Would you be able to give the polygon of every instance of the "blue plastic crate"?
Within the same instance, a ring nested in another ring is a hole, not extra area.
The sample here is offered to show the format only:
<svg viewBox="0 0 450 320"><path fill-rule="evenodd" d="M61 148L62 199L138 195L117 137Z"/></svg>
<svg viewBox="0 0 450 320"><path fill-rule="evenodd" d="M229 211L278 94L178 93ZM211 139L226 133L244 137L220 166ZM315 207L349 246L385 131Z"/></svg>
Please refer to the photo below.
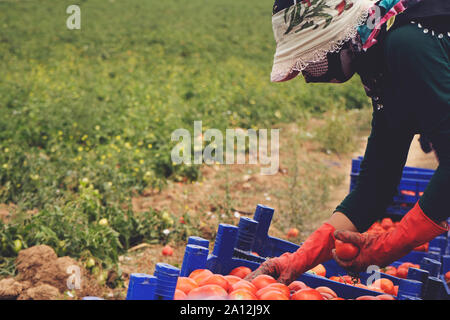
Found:
<svg viewBox="0 0 450 320"><path fill-rule="evenodd" d="M126 300L154 300L155 292L157 284L157 278L153 276L147 274L139 273L132 273L130 277Z"/></svg>
<svg viewBox="0 0 450 320"><path fill-rule="evenodd" d="M427 286L424 294L423 297L424 300L447 300L449 299L448 288L447 283L446 285L445 280L443 280L442 276L438 277L433 277L429 276Z"/></svg>
<svg viewBox="0 0 450 320"><path fill-rule="evenodd" d="M405 166L402 173L402 177L412 179L430 180L435 171L435 170L431 169L415 167ZM363 158L364 157L360 156L352 160L352 166L351 173L358 173L360 170L360 166L363 159Z"/></svg>
<svg viewBox="0 0 450 320"><path fill-rule="evenodd" d="M173 300L174 295L178 278L180 274L180 270L177 268L165 263L158 263L155 268L154 276L148 274L136 273L130 275L130 279L128 287L126 300Z"/></svg>
<svg viewBox="0 0 450 320"><path fill-rule="evenodd" d="M442 259L442 274L444 274L450 271L450 255L443 255L441 259Z"/></svg>
<svg viewBox="0 0 450 320"><path fill-rule="evenodd" d="M296 244L267 235L274 212L274 209L258 204L253 219L241 218L238 226L220 223L212 251L209 251L209 241L198 237L190 237L186 248L181 270L172 272L174 276L187 276L195 269L208 269L215 273L226 275L233 269L239 266L245 266L254 271L266 258L275 257L287 252L295 252L300 246ZM313 274L306 273L300 276L298 280L305 282L310 287L326 286L332 289L340 296L347 299L353 299L359 296L366 295L377 296L379 292L366 289L330 280ZM389 279L399 286L399 299L408 299L415 300L420 299L424 286L424 281L416 281L419 279L423 280L423 269L411 274L412 279L402 279L382 273L378 275ZM420 264L424 258L429 258L429 253L419 252L412 252L393 264L397 266L403 262L409 262ZM334 260L323 263L327 270L327 276L347 274L345 270L338 266ZM171 280L171 287L160 291L159 299L171 299L167 291L175 290L176 281ZM364 283L371 274L362 273L361 278ZM154 296L145 298L158 299L155 293ZM133 287L130 281L129 291ZM171 266L163 265L172 270ZM159 280L155 270L155 277ZM434 286L436 281L432 280ZM167 285L167 281L163 283Z"/></svg>
<svg viewBox="0 0 450 320"><path fill-rule="evenodd" d="M443 298L446 300L450 300L450 288L448 284L445 279L444 274L443 276L442 274L441 279L443 283Z"/></svg>
<svg viewBox="0 0 450 320"><path fill-rule="evenodd" d="M425 258L429 257L428 252L414 251L412 251L403 257L397 260L401 263L400 264L404 262L410 262L415 264L419 264L422 262L423 258Z"/></svg>

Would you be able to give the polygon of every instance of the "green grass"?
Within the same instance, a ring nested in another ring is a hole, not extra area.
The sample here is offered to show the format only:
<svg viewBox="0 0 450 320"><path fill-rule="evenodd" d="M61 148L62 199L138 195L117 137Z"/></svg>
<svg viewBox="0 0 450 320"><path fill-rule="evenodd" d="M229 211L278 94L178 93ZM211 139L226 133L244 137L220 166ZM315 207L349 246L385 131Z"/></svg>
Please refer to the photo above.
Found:
<svg viewBox="0 0 450 320"><path fill-rule="evenodd" d="M341 108L333 107L324 116L324 121L323 125L317 128L315 134L314 139L320 143L323 151L329 153L345 154L354 151L360 136L360 132L365 132L369 131L371 118L369 113L372 111L369 108L361 110L354 110L346 111Z"/></svg>
<svg viewBox="0 0 450 320"><path fill-rule="evenodd" d="M41 243L50 243L57 247L56 241L65 241L67 249L73 256L80 256L86 250L102 259L106 257L116 262L117 252L138 240L165 240L163 235L150 226L137 227L144 218L123 210L122 204L147 187L162 188L168 179L198 179L198 167L174 166L170 158L170 133L177 128L193 129L193 120L203 120L203 128L267 128L281 122L297 121L311 114L319 114L338 102L347 109L361 108L368 103L357 78L344 85L305 85L302 79L280 84L269 83L274 44L271 22L272 1L218 1L83 0L78 2L81 9L81 30L67 30L66 25L66 9L73 1L39 0L21 1L7 0L0 3L0 203L16 203L21 212L37 208L40 212L37 218L16 221L15 230L3 225L0 234L8 240L2 256L11 256L10 238L22 238L25 246ZM108 235L92 230L93 244L88 244L68 237L85 237L86 228L103 216L124 216L129 217L109 226ZM74 223L80 225L79 233L43 230L46 224L57 229L57 214L85 217L73 221L68 217L64 229ZM90 207L83 195L89 187L95 198L95 205ZM51 234L34 240L27 232ZM104 236L114 239L109 246L97 240ZM24 229L34 223L34 229Z"/></svg>

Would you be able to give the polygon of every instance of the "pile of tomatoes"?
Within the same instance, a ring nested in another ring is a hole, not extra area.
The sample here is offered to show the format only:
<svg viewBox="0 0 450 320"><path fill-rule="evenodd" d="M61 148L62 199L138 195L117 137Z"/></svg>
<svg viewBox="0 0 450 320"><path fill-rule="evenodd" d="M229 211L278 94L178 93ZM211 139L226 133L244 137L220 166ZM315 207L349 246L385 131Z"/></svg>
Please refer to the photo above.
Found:
<svg viewBox="0 0 450 320"><path fill-rule="evenodd" d="M368 229L367 233L377 234L386 232L391 231L399 224L399 222L395 222L390 218L385 218L380 221L381 222L376 222ZM414 251L417 251L428 252L429 244L430 243L427 243L422 245L415 248Z"/></svg>
<svg viewBox="0 0 450 320"><path fill-rule="evenodd" d="M373 282L373 284L369 286L362 284L359 279L355 279L348 275L342 276L331 276L327 279L335 281L349 285L352 285L369 290L376 291L381 293L390 295L397 296L398 292L398 286L395 286L391 280L384 278L379 279ZM326 269L321 263L314 268L308 271L314 274L319 276L326 277ZM416 267L416 265L409 263L405 263L405 267L407 265Z"/></svg>
<svg viewBox="0 0 450 320"><path fill-rule="evenodd" d="M401 278L406 279L407 277L409 268L411 267L415 268L420 269L420 265L409 262L405 262L398 266L397 268L393 266L388 266L381 270L385 273L399 278Z"/></svg>
<svg viewBox="0 0 450 320"><path fill-rule="evenodd" d="M372 284L368 286L361 283L359 279L355 282L348 274L343 276L332 276L328 279L339 282L369 290L391 295L396 296L398 295L398 286L395 286L393 282L386 278L382 278L375 280Z"/></svg>
<svg viewBox="0 0 450 320"><path fill-rule="evenodd" d="M324 286L315 288L311 288L301 281L294 281L288 285L277 282L274 278L268 275L259 275L251 281L243 280L252 270L242 266L234 269L227 275L213 274L210 270L204 269L199 269L195 270L187 277L179 277L174 297L174 300L345 300L337 295L332 289ZM359 297L355 300L394 300L393 296L384 292L393 292L391 288L383 282L380 286L386 291L380 291L380 295L374 297L365 296Z"/></svg>

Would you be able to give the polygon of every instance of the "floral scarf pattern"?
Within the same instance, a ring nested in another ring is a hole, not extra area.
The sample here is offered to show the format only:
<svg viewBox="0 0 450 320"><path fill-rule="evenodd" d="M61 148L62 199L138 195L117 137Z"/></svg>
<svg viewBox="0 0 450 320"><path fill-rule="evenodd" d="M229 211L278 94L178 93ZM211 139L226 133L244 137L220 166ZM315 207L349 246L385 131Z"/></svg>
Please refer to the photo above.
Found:
<svg viewBox="0 0 450 320"><path fill-rule="evenodd" d="M378 42L377 38L379 37L382 32L388 31L395 21L396 16L402 13L407 9L421 2L423 0L380 0L375 6L371 8L369 15L368 21L375 21L374 25L370 28L368 24L362 25L357 29L363 43L363 49L367 50ZM378 17L380 12L385 12L384 16Z"/></svg>

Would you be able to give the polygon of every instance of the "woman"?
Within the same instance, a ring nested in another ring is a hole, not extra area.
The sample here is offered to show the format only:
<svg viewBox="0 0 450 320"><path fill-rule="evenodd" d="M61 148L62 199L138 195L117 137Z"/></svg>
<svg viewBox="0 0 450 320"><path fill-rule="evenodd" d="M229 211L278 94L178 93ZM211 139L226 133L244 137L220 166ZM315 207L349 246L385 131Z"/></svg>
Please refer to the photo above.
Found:
<svg viewBox="0 0 450 320"><path fill-rule="evenodd" d="M274 5L273 26L277 46L272 74L272 81L279 82L292 79L301 73L307 82L321 82L342 83L358 73L374 107L371 133L369 137L357 185L336 209L332 216L306 240L298 251L267 260L256 270L248 276L249 280L261 274L268 274L287 284L296 279L300 274L333 257L342 266L352 271L363 271L370 265L386 266L414 249L448 230L446 221L449 216L450 182L450 26L450 0L382 0L375 3L368 0L305 0L301 1L277 0ZM419 132L432 146L441 162L422 197L404 217L394 230L378 235L364 233L376 220L381 219L397 190L413 136ZM335 239L353 243L360 248L359 254L351 261L342 261L336 255L334 249Z"/></svg>

